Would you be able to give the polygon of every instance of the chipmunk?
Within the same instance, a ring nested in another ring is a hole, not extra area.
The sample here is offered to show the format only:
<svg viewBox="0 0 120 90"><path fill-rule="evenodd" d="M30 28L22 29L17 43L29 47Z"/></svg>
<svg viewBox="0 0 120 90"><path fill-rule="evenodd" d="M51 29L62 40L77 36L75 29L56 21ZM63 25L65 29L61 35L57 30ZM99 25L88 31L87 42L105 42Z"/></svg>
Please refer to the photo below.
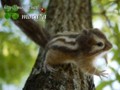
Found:
<svg viewBox="0 0 120 90"><path fill-rule="evenodd" d="M48 33L47 33L45 29L41 27L38 23L31 19L22 19L22 15L27 15L25 11L23 9L19 9L16 13L20 14L19 15L19 17L17 20L13 20L14 23L30 38L37 44L43 48L47 49L45 51L44 57L45 56L44 61L45 59L44 66L45 68L49 70L54 70L53 66L55 65L69 63L73 63L75 64L82 70L89 73L90 74L94 74L99 76L104 75L103 71L100 71L95 68L92 63L95 58L96 57L101 53L107 51L112 47L111 43L107 40L104 34L97 29L87 30L83 30L79 33L64 34L58 34L50 39L52 40L48 39L52 36ZM21 6L20 0L2 0L1 2L3 7L6 5L10 6L14 5Z"/></svg>
<svg viewBox="0 0 120 90"><path fill-rule="evenodd" d="M48 43L46 47L46 51L47 50L44 55L45 58L43 59L45 60L44 64L44 68L45 70L47 69L51 71L52 71L56 70L52 67L55 65L57 65L69 63L73 63L79 67L82 71L87 73L89 74L93 74L99 76L103 76L105 75L104 71L100 71L95 68L93 64L94 59L100 54L106 51L107 51L112 48L112 44L108 41L106 37L100 30L96 29L93 29L89 30L83 30L79 33L67 34L58 34L51 39Z"/></svg>

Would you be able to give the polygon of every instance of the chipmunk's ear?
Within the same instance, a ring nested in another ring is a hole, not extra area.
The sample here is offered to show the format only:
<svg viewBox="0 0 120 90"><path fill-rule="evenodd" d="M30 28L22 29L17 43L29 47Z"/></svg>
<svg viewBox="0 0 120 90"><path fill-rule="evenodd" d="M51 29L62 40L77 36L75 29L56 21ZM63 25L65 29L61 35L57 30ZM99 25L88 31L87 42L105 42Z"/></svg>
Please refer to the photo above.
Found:
<svg viewBox="0 0 120 90"><path fill-rule="evenodd" d="M81 33L86 35L87 34L91 31L87 29L83 29L81 32Z"/></svg>
<svg viewBox="0 0 120 90"><path fill-rule="evenodd" d="M90 32L88 29L82 29L79 35L77 36L76 41L77 41L81 40L81 36L83 39L83 36L85 40L86 36L89 36Z"/></svg>

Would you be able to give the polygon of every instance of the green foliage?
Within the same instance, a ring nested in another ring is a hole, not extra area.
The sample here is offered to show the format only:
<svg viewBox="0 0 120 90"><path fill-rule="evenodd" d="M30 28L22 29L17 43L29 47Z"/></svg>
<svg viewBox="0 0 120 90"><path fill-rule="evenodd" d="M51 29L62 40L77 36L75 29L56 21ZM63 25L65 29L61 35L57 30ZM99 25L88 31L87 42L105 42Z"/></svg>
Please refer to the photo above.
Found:
<svg viewBox="0 0 120 90"><path fill-rule="evenodd" d="M31 0L31 4L34 6L37 6L43 2L43 0ZM39 4L38 5L38 3L39 3Z"/></svg>
<svg viewBox="0 0 120 90"><path fill-rule="evenodd" d="M10 32L0 32L0 50L1 48L0 53L0 71L3 71L1 72L0 73L0 78L1 80L6 82L9 83L18 83L22 76L29 72L30 70L30 68L33 64L34 54L33 56L34 52L33 50L35 49L30 45L26 44L23 42L21 42L20 37L14 37L14 34Z"/></svg>
<svg viewBox="0 0 120 90"><path fill-rule="evenodd" d="M109 81L105 81L99 84L99 87L98 85L97 90L100 90L104 87L108 85L113 84L111 83L115 80L111 80Z"/></svg>
<svg viewBox="0 0 120 90"><path fill-rule="evenodd" d="M4 15L6 14L0 6L0 90L2 90L2 88L1 88L3 83L12 84L19 84L23 76L28 75L30 75L29 74L31 70L37 55L37 51L38 49L34 43L32 42L27 38L25 36L11 21L10 19L5 19Z"/></svg>
<svg viewBox="0 0 120 90"><path fill-rule="evenodd" d="M117 81L119 82L119 86L120 86L120 68L116 68L116 67L120 67L119 65L120 63L120 51L119 53L120 49L120 23L119 25L120 21L119 22L120 18L119 16L120 12L120 1L118 0L94 0L92 1L93 9L93 22L98 19L102 20L103 24L102 29L109 38L113 45L113 48L111 52L113 56L110 63L111 63L115 62L116 64L115 66L111 65L109 67L111 70L111 72L114 76L110 75L111 79L110 77L109 79L105 81L101 81L99 85L97 86L97 90L102 90L105 88L103 87L110 86L111 88L111 90L116 90L116 89L118 86L114 87L116 86L113 86L113 83ZM116 78L111 78L113 77L116 76L114 77Z"/></svg>

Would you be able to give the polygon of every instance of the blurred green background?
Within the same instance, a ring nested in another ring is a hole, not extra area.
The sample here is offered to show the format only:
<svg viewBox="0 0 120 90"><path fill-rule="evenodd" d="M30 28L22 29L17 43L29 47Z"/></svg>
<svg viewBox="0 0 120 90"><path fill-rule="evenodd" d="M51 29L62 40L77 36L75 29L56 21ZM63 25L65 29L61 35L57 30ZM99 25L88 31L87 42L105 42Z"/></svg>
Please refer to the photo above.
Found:
<svg viewBox="0 0 120 90"><path fill-rule="evenodd" d="M0 90L21 90L33 66L37 56L39 49L40 48L36 45L23 34L17 26L15 26L13 22L9 19L5 19L4 15L5 15L1 5L0 6ZM108 74L109 72L108 78L103 78L103 80L102 80L98 77L95 76L94 78L95 80L95 84L97 88L97 90L120 90L120 43L120 0L92 0L92 4L93 16L92 14L93 20L93 26L102 30L113 44L113 48L108 54L108 65L106 68L105 62L103 63L100 61L105 61L101 59L98 59L96 63L98 63L101 62L102 69L107 69ZM46 8L48 4L48 0L22 0L22 4L25 9L25 11L29 13L30 14L40 14L39 9L40 11L40 7L42 7ZM44 20L41 18L40 18L36 20L36 21L44 26L45 20ZM38 9L30 9L30 5L32 7L38 7Z"/></svg>

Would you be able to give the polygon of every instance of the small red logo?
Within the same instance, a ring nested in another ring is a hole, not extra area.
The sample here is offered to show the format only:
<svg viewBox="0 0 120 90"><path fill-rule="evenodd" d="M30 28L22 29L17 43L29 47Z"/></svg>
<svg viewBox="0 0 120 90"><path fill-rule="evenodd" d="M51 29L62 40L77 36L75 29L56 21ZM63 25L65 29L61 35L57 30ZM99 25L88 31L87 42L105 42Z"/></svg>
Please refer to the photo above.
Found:
<svg viewBox="0 0 120 90"><path fill-rule="evenodd" d="M45 13L46 11L46 9L44 8L40 8L40 12Z"/></svg>

